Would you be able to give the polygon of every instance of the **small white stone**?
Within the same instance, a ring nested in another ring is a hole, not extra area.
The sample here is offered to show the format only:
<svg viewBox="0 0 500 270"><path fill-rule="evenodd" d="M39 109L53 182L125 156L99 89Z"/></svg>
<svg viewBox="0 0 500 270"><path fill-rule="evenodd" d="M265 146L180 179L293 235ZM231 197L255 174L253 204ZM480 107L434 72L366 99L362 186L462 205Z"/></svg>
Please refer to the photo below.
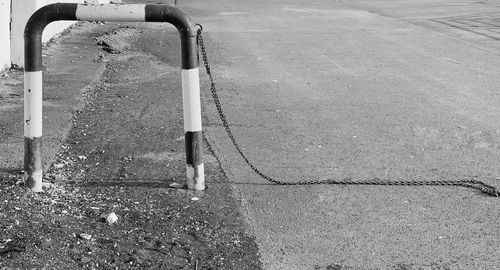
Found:
<svg viewBox="0 0 500 270"><path fill-rule="evenodd" d="M175 188L180 188L184 185L177 183L172 183L168 186Z"/></svg>
<svg viewBox="0 0 500 270"><path fill-rule="evenodd" d="M81 236L79 237L86 240L90 240L92 237L90 234L82 233L78 236Z"/></svg>
<svg viewBox="0 0 500 270"><path fill-rule="evenodd" d="M191 198L191 201L197 201L200 199L198 197L195 197Z"/></svg>
<svg viewBox="0 0 500 270"><path fill-rule="evenodd" d="M112 224L118 221L118 216L113 212L112 212L106 217L106 221L108 224Z"/></svg>

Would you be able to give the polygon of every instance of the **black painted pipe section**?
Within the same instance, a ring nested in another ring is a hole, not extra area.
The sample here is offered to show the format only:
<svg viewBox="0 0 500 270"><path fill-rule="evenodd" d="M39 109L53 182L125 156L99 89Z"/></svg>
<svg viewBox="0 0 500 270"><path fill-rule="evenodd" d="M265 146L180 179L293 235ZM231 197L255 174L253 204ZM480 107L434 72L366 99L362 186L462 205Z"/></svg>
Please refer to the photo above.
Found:
<svg viewBox="0 0 500 270"><path fill-rule="evenodd" d="M25 71L31 72L32 71L42 71L42 32L49 23L60 20L77 20L76 15L76 11L78 4L70 3L60 4L62 3L58 3L45 6L36 11L29 19L26 25L24 33L25 45L25 53L24 57L25 67Z"/></svg>

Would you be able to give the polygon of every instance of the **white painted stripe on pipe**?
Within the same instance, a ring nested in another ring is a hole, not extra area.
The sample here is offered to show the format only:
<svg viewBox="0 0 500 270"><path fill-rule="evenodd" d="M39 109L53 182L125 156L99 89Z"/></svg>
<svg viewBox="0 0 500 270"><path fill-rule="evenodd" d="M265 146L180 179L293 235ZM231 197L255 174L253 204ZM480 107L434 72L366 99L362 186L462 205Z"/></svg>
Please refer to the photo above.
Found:
<svg viewBox="0 0 500 270"><path fill-rule="evenodd" d="M98 5L78 4L76 12L76 17L78 20L87 21L87 20L94 21L124 21L131 22L135 21L144 22L145 20L145 5L143 4L124 5L120 4L108 4Z"/></svg>
<svg viewBox="0 0 500 270"><path fill-rule="evenodd" d="M205 190L204 168L204 164L201 164L197 166L195 171L195 168L188 165L186 166L187 170L188 184L188 189L193 190Z"/></svg>
<svg viewBox="0 0 500 270"><path fill-rule="evenodd" d="M183 105L184 117L184 131L202 131L201 114L200 89L199 78L199 68L185 70L184 68L181 72L182 84Z"/></svg>
<svg viewBox="0 0 500 270"><path fill-rule="evenodd" d="M24 137L31 139L35 137L42 137L42 71L38 71L34 72L25 72L24 75Z"/></svg>

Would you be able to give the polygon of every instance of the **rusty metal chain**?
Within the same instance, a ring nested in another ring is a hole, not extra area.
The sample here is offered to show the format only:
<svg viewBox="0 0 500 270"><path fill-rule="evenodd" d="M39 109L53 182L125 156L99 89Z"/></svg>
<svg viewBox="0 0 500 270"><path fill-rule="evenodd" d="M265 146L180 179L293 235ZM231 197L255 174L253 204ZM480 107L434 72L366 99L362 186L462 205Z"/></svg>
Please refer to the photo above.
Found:
<svg viewBox="0 0 500 270"><path fill-rule="evenodd" d="M220 101L217 91L216 86L207 55L207 53L202 34L202 25L196 24L198 28L197 33L197 41L198 51L201 51L203 61L210 83L210 89L216 108L226 132L235 148L247 165L257 174L264 179L272 183L279 185L306 185L329 184L352 185L372 185L403 186L458 186L475 189L491 196L500 197L500 192L496 188L481 181L472 179L452 180L401 180L397 181L389 180L383 180L379 178L374 178L366 180L354 180L351 178L346 178L337 180L333 179L315 180L305 181L289 182L276 179L260 171L247 157L242 150L233 133L228 122Z"/></svg>

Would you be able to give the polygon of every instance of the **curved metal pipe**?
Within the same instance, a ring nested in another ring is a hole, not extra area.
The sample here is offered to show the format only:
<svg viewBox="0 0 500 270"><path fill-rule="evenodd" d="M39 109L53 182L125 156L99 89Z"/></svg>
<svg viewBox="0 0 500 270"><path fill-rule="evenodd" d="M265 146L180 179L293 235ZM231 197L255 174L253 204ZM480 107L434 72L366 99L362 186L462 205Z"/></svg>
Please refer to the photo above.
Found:
<svg viewBox="0 0 500 270"><path fill-rule="evenodd" d="M66 3L56 3L42 7L31 16L26 25L24 33L25 45L24 106L24 123L25 153L24 160L25 182L33 191L38 192L42 191L42 176L43 172L42 163L42 35L46 26L52 22L60 20L85 21L113 21L136 22L166 22L174 25L180 34L181 42L182 72L181 71L186 148L186 161L188 181L188 188L198 190L205 189L203 164L201 160L202 146L201 113L198 62L198 56L196 46L196 29L186 14L178 8L166 5L131 5L113 4L97 5Z"/></svg>

